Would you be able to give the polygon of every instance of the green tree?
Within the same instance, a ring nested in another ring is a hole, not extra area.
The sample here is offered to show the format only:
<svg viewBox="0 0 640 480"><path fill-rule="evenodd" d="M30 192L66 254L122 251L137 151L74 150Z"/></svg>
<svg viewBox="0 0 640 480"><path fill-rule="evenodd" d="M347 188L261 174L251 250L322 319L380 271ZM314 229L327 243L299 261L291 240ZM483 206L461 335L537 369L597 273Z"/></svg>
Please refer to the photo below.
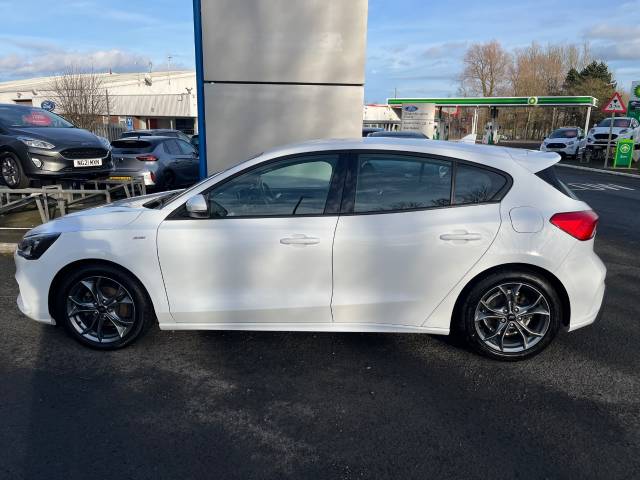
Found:
<svg viewBox="0 0 640 480"><path fill-rule="evenodd" d="M610 71L606 63L593 61L582 69L579 73L576 69L570 69L565 79L564 86L566 95L585 95L592 96L597 98L599 108L593 109L591 118L593 122L597 122L606 116L600 109L611 97L615 91L616 84Z"/></svg>

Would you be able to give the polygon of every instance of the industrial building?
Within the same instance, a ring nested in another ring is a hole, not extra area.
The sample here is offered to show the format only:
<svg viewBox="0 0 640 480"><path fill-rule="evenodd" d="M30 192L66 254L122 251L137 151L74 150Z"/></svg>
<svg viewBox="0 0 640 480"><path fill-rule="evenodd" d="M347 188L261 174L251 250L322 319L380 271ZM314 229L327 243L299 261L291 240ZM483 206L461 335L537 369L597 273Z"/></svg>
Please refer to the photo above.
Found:
<svg viewBox="0 0 640 480"><path fill-rule="evenodd" d="M104 115L104 124L119 124L128 129L164 128L178 129L190 134L195 133L197 112L196 78L194 71L168 71L145 73L108 73L100 74L108 111ZM55 101L51 88L54 77L42 77L0 83L0 103L14 103L39 107L47 100ZM53 112L62 113L54 108Z"/></svg>

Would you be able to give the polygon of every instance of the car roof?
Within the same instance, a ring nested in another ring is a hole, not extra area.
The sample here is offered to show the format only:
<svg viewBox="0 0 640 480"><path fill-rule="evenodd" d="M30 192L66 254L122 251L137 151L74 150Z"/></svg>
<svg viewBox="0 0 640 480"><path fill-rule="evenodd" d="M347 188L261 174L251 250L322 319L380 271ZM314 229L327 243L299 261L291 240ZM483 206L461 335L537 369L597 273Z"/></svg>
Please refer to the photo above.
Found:
<svg viewBox="0 0 640 480"><path fill-rule="evenodd" d="M142 136L136 136L122 137L113 141L124 141L122 142L139 140L142 141L159 142L165 140L176 140L176 138L167 136L157 135L146 135Z"/></svg>
<svg viewBox="0 0 640 480"><path fill-rule="evenodd" d="M513 170L514 166L514 161L528 170L535 172L559 162L560 156L555 153L490 145L474 144L452 141L391 137L360 137L347 139L331 139L315 140L279 147L265 152L254 160L256 164L272 158L288 155L326 151L347 150L380 150L428 154L464 160L508 171Z"/></svg>

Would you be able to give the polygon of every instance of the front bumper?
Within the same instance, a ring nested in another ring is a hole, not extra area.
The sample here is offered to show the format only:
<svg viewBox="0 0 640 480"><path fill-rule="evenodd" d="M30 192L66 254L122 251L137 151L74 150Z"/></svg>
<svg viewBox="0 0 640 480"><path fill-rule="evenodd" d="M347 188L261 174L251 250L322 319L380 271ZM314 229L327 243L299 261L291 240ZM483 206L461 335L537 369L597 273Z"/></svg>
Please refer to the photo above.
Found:
<svg viewBox="0 0 640 480"><path fill-rule="evenodd" d="M557 153L563 156L570 156L575 155L578 149L577 145L570 145L563 148L550 148L543 145L540 149L540 151L547 152L552 152Z"/></svg>
<svg viewBox="0 0 640 480"><path fill-rule="evenodd" d="M19 287L19 295L17 299L17 305L20 311L26 316L36 321L47 324L55 324L55 320L52 317L49 311L48 296L52 279L47 276L42 274L42 265L39 265L39 260L28 260L15 253L14 258L16 266L16 271L15 278Z"/></svg>
<svg viewBox="0 0 640 480"><path fill-rule="evenodd" d="M30 148L27 153L28 159L25 163L25 169L28 176L34 178L78 179L104 178L110 175L113 169L113 163L111 152L104 156L97 157L102 161L102 165L95 167L74 167L74 159L64 157L61 152Z"/></svg>

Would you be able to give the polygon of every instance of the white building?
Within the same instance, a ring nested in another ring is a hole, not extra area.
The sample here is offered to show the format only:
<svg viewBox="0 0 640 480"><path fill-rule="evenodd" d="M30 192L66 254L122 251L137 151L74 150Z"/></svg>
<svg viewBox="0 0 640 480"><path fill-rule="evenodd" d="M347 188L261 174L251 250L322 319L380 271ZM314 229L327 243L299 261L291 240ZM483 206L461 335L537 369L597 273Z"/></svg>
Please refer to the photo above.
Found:
<svg viewBox="0 0 640 480"><path fill-rule="evenodd" d="M194 71L172 71L170 72L135 73L120 74L116 73L100 74L105 95L108 99L108 115L104 118L105 123L127 125L127 118L131 118L134 129L157 128L173 128L194 134L197 124L196 120L197 114L196 79ZM40 107L43 101L52 99L51 84L54 77L42 77L0 83L0 103L12 103L30 105Z"/></svg>

